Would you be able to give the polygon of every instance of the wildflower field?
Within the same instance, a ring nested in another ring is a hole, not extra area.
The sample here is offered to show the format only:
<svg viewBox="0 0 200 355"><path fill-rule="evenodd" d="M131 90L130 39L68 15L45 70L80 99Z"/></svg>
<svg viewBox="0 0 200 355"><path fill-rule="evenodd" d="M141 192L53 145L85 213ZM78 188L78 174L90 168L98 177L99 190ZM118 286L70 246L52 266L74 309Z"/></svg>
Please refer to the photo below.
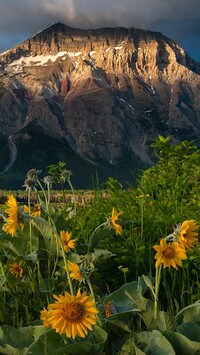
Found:
<svg viewBox="0 0 200 355"><path fill-rule="evenodd" d="M110 177L103 186L98 186L89 193L73 191L73 174L67 170L63 162L50 166L46 176L35 169L29 171L25 179L23 191L0 191L0 198L0 334L0 354L21 355L55 354L78 355L90 354L119 355L147 354L166 355L200 355L200 247L198 234L200 222L200 151L190 142L184 141L176 145L172 144L172 138L159 136L152 146L158 159L154 166L141 173L136 186L129 186L123 189L121 182ZM60 184L61 188L59 193L52 190L55 182Z"/></svg>

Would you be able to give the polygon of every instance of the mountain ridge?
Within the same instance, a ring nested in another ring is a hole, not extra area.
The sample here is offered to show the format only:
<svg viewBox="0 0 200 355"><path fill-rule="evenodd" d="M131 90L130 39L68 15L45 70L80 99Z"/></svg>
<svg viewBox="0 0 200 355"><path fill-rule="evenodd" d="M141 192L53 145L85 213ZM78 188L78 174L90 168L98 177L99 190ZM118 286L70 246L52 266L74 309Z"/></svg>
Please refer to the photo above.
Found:
<svg viewBox="0 0 200 355"><path fill-rule="evenodd" d="M185 139L195 140L196 144L200 147L199 126L200 118L199 67L177 43L158 32L121 27L85 30L75 29L61 23L55 23L39 31L25 41L10 50L0 54L0 134L7 137L12 136L13 142L19 138L27 144L27 136L31 145L30 125L43 129L43 134L66 143L75 154L89 163L98 165L99 161L110 166L110 170L122 167L122 162L126 160L125 172L136 171L155 162L150 146L159 134L166 136L171 134L175 142Z"/></svg>

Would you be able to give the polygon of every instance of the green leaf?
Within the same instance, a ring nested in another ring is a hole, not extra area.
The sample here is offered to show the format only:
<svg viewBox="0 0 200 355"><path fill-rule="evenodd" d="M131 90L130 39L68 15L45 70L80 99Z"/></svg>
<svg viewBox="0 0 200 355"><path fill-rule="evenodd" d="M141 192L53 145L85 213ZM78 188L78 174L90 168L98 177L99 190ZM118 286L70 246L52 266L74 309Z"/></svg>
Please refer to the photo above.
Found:
<svg viewBox="0 0 200 355"><path fill-rule="evenodd" d="M113 319L114 317L110 317L106 319L106 323L109 324L109 328L116 334L120 335L120 336L124 333L130 333L130 329L128 325L124 322L120 320L116 319ZM109 318L113 318L111 319Z"/></svg>
<svg viewBox="0 0 200 355"><path fill-rule="evenodd" d="M137 291L130 290L125 292L131 300L132 299L135 303L135 307L140 310L140 315L143 320L148 328L150 328L151 325L154 320L153 313L154 308L154 304L151 300L144 297Z"/></svg>
<svg viewBox="0 0 200 355"><path fill-rule="evenodd" d="M33 354L40 354L71 355L84 355L88 354L93 355L101 355L107 338L107 334L101 327L95 326L94 331L89 333L88 337L84 338L75 338L74 340L66 338L66 336L62 336L58 334L52 329L48 331L44 334L39 337L27 350L26 355Z"/></svg>
<svg viewBox="0 0 200 355"><path fill-rule="evenodd" d="M87 255L86 257L88 261L89 262L95 264L100 260L104 260L108 259L113 256L115 256L115 254L114 254L108 250L98 249L94 249L94 252L92 253Z"/></svg>
<svg viewBox="0 0 200 355"><path fill-rule="evenodd" d="M184 335L189 339L193 341L200 342L200 325L192 321L191 321L184 323L180 325L177 329L177 333L178 332Z"/></svg>
<svg viewBox="0 0 200 355"><path fill-rule="evenodd" d="M136 308L136 304L134 300L130 298L128 294L126 293L129 291L133 288L137 289L137 282L134 282L134 281L130 283L127 283L121 287L116 291L115 291L105 299L104 304L106 304L111 301L116 310L117 313L121 313L133 310L137 309Z"/></svg>
<svg viewBox="0 0 200 355"><path fill-rule="evenodd" d="M156 296L154 291L154 287L150 278L145 275L142 275L143 278L145 283L146 283L147 287L150 288L151 291L153 295L154 299L156 299Z"/></svg>
<svg viewBox="0 0 200 355"><path fill-rule="evenodd" d="M12 346L7 344L7 346L6 344L4 348L3 349L0 345L0 354L13 355L24 355L26 351L26 349L17 349Z"/></svg>
<svg viewBox="0 0 200 355"><path fill-rule="evenodd" d="M0 290L1 288L5 283L6 281L6 278L4 274L1 274L0 277Z"/></svg>
<svg viewBox="0 0 200 355"><path fill-rule="evenodd" d="M142 350L146 355L170 355L183 354L181 353L175 353L172 346L168 340L158 331L156 330L152 330L154 331L148 332L144 331L139 333L135 335L136 340L136 344L138 348Z"/></svg>
<svg viewBox="0 0 200 355"><path fill-rule="evenodd" d="M176 321L180 322L179 323L191 321L198 322L200 319L200 301L198 301L186 307L181 310L175 317Z"/></svg>
<svg viewBox="0 0 200 355"><path fill-rule="evenodd" d="M107 229L104 229L94 234L93 235L89 242L89 251L94 248L101 247L101 244L103 240L104 239L110 236L111 235L111 231Z"/></svg>
<svg viewBox="0 0 200 355"><path fill-rule="evenodd" d="M132 339L128 339L125 343L125 344L122 345L121 348L122 351L117 352L117 354L115 355L145 355L145 353L138 348L136 346L133 341L133 337Z"/></svg>
<svg viewBox="0 0 200 355"><path fill-rule="evenodd" d="M47 279L41 279L40 282L40 291L43 292L50 292L54 290L54 279L50 278L45 278Z"/></svg>
<svg viewBox="0 0 200 355"><path fill-rule="evenodd" d="M25 351L32 342L45 332L46 332L46 329L42 326L34 326L24 327L17 329L14 328L7 325L4 325L0 327L0 353L12 355L19 354L25 354Z"/></svg>
<svg viewBox="0 0 200 355"><path fill-rule="evenodd" d="M6 237L0 239L0 248L7 254L11 255L15 257L20 255L24 255L28 254L29 250L29 247L26 239L18 238L19 237L12 238L8 236L4 236Z"/></svg>
<svg viewBox="0 0 200 355"><path fill-rule="evenodd" d="M153 302L150 300L143 297L141 293L143 291L147 288L142 278L138 282L134 281L130 283L127 283L119 288L118 290L112 293L112 294L105 298L104 303L104 307L98 306L99 310L103 318L105 315L105 305L110 302L113 307L114 311L110 317L106 318L106 323L115 320L119 320L125 322L129 321L130 316L134 315L139 313L142 318L147 326L148 327L152 323L153 319Z"/></svg>
<svg viewBox="0 0 200 355"><path fill-rule="evenodd" d="M127 300L127 295L125 295L125 291L136 291L141 294L143 295L147 288L142 278L139 278L138 281L135 281L127 283L123 285L117 290L112 293L108 296L106 297L104 303L106 303L112 300L117 304L119 303L120 304L122 300L122 299L124 296Z"/></svg>
<svg viewBox="0 0 200 355"><path fill-rule="evenodd" d="M31 261L34 263L37 261L37 254L35 250L33 253L29 254L23 258L26 260Z"/></svg>
<svg viewBox="0 0 200 355"><path fill-rule="evenodd" d="M187 337L182 334L176 332L168 331L170 332L165 332L163 333L168 340L172 345L174 349L176 354L187 355L194 355L200 354L200 342L196 342L188 339Z"/></svg>
<svg viewBox="0 0 200 355"><path fill-rule="evenodd" d="M58 334L52 329L47 331L47 332L43 334L30 345L25 353L26 355L33 354L58 354L60 350L63 351L63 355L65 354L64 351L66 347L65 343L62 337Z"/></svg>
<svg viewBox="0 0 200 355"><path fill-rule="evenodd" d="M56 238L54 237L51 226L49 226L41 222L37 222L34 222L34 226L36 227L38 231L41 235L42 236L45 243L45 247L47 251L51 252L51 256L53 257L57 256L57 253L61 251L59 249L57 246Z"/></svg>
<svg viewBox="0 0 200 355"><path fill-rule="evenodd" d="M162 332L163 331L171 330L175 330L177 326L176 322L173 316L168 313L163 311L159 311L158 314L158 316L155 322L154 320L150 326L151 330L156 329Z"/></svg>

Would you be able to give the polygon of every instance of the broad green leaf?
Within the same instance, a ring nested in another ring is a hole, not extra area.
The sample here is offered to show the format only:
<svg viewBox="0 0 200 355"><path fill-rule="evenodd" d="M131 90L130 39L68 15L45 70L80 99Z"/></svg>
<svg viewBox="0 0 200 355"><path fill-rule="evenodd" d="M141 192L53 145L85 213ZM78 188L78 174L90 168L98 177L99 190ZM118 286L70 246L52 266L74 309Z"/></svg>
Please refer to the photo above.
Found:
<svg viewBox="0 0 200 355"><path fill-rule="evenodd" d="M134 300L135 299L130 298L127 292L128 292L129 287L133 286L134 287L135 285L133 281L132 283L123 285L120 289L114 292L105 299L104 304L107 304L108 302L112 302L113 307L115 307L116 312L114 313L122 313L131 311L135 310L138 311L136 304Z"/></svg>
<svg viewBox="0 0 200 355"><path fill-rule="evenodd" d="M15 257L22 255L25 256L29 254L30 252L30 243L29 230L28 232L26 228L23 233L23 237L15 237L7 236L7 235L2 238L0 238L0 247L5 253ZM33 230L32 231L32 244L33 250L37 250L38 248L38 239Z"/></svg>
<svg viewBox="0 0 200 355"><path fill-rule="evenodd" d="M65 354L64 350L66 349L66 345L63 339L60 335L55 332L56 331L52 329L50 330L49 330L34 341L28 348L25 353L26 355L33 354L31 355L42 354L58 354L60 350L63 352L63 355Z"/></svg>
<svg viewBox="0 0 200 355"><path fill-rule="evenodd" d="M95 326L94 331L90 332L86 340L82 339L80 343L75 339L73 344L72 344L67 347L67 351L66 355L75 355L73 354L82 355L86 355L84 354L93 355L102 355L105 343L107 339L107 334L101 327L97 326ZM84 343L84 347L79 345ZM61 351L58 355L62 355ZM79 352L76 351L79 350Z"/></svg>
<svg viewBox="0 0 200 355"><path fill-rule="evenodd" d="M150 278L145 275L142 275L143 278L145 283L146 283L147 286L151 291L154 298L155 300L156 298L156 296L154 291L154 287Z"/></svg>
<svg viewBox="0 0 200 355"><path fill-rule="evenodd" d="M109 328L112 329L113 332L117 334L122 335L122 333L130 333L130 329L128 325L122 321L117 319L112 319L116 317L115 316L112 317L112 316L106 319L106 323L109 324Z"/></svg>
<svg viewBox="0 0 200 355"><path fill-rule="evenodd" d="M94 249L94 252L86 256L87 259L90 259L87 261L89 261L94 264L96 264L100 259L103 260L109 259L110 257L114 256L114 254L108 250L98 249Z"/></svg>
<svg viewBox="0 0 200 355"><path fill-rule="evenodd" d="M158 314L156 321L155 322L154 320L150 326L151 330L156 329L162 332L163 331L171 330L175 330L177 326L176 322L173 316L168 313L163 311L159 311Z"/></svg>
<svg viewBox="0 0 200 355"><path fill-rule="evenodd" d="M138 283L137 281L138 285L137 290L141 295L144 295L147 290L147 285L144 278L144 275L138 277ZM151 284L153 284L155 280L155 278L151 276L148 276L148 278Z"/></svg>
<svg viewBox="0 0 200 355"><path fill-rule="evenodd" d="M125 343L125 344L122 345L121 350L122 351L117 352L117 354L115 355L145 355L145 353L138 348L136 346L133 341L133 337L132 339L128 339Z"/></svg>
<svg viewBox="0 0 200 355"><path fill-rule="evenodd" d="M187 337L182 334L175 332L170 331L168 332L164 332L164 334L165 336L172 345L174 349L176 354L187 355L199 355L200 353L200 342L193 341L188 339Z"/></svg>
<svg viewBox="0 0 200 355"><path fill-rule="evenodd" d="M25 353L26 348L36 339L47 330L42 326L32 326L24 327L17 329L14 328L7 325L4 325L0 327L0 352L4 353L5 354L10 354L14 355L19 353L20 355ZM11 352L14 347L15 351L16 352ZM4 351L10 351L8 352L2 352ZM22 352L17 352L20 350Z"/></svg>
<svg viewBox="0 0 200 355"><path fill-rule="evenodd" d="M103 240L104 239L110 236L111 235L111 231L107 229L102 229L104 230L101 230L93 235L89 242L89 246L88 247L89 251L94 248L101 247L101 243Z"/></svg>
<svg viewBox="0 0 200 355"><path fill-rule="evenodd" d="M33 253L29 254L24 257L26 260L31 261L34 263L37 261L37 254L35 250Z"/></svg>
<svg viewBox="0 0 200 355"><path fill-rule="evenodd" d="M45 225L46 221L44 220L45 223L39 222L34 222L34 226L42 236L45 243L45 248L51 255L53 257L57 256L57 253L61 254L59 245L57 245L57 241L53 233L51 226Z"/></svg>
<svg viewBox="0 0 200 355"><path fill-rule="evenodd" d="M134 282L127 283L123 285L117 290L112 293L108 296L106 297L104 303L109 303L107 302L112 301L116 304L121 304L124 297L125 299L129 298L125 295L125 291L129 291L132 290L137 291L138 289L138 282L136 281L132 281Z"/></svg>
<svg viewBox="0 0 200 355"><path fill-rule="evenodd" d="M16 348L12 346L7 344L7 345L4 346L6 347L1 347L0 345L0 354L11 355L24 355L26 351L26 349L16 349Z"/></svg>
<svg viewBox="0 0 200 355"><path fill-rule="evenodd" d="M51 329L44 334L39 337L34 343L30 345L25 354L28 355L30 354L35 355L40 354L71 355L83 355L87 354L94 355L102 354L104 344L107 338L107 333L100 327L96 326L93 332L89 333L88 337L84 338L67 339L65 336L61 336Z"/></svg>
<svg viewBox="0 0 200 355"><path fill-rule="evenodd" d="M191 321L198 322L200 319L200 301L198 301L186 307L181 310L175 317L176 321L179 323Z"/></svg>
<svg viewBox="0 0 200 355"><path fill-rule="evenodd" d="M143 311L153 310L154 306L153 301L142 296L139 292L131 290L128 291L125 291L125 296L126 294L129 298L131 300L136 303L137 308L138 308Z"/></svg>
<svg viewBox="0 0 200 355"><path fill-rule="evenodd" d="M140 310L140 316L143 320L149 329L154 319L153 316L154 304L151 300L144 297L138 292L137 291L129 290L130 291L125 291L125 293L129 298L133 302L135 303L135 308L139 310Z"/></svg>
<svg viewBox="0 0 200 355"><path fill-rule="evenodd" d="M184 335L189 339L193 341L200 342L200 325L192 321L191 321L184 323L180 325L177 329L177 333L178 332Z"/></svg>
<svg viewBox="0 0 200 355"><path fill-rule="evenodd" d="M135 335L136 343L137 347L143 351L146 355L171 355L182 354L180 353L175 353L175 352L172 346L168 340L158 331L154 330L150 332L143 331Z"/></svg>
<svg viewBox="0 0 200 355"><path fill-rule="evenodd" d="M29 246L28 242L26 239L22 239L17 237L13 238L7 236L5 237L0 239L0 247L5 253L15 257L21 255L27 255L29 252L30 247Z"/></svg>
<svg viewBox="0 0 200 355"><path fill-rule="evenodd" d="M103 318L105 315L105 306L110 302L113 307L114 311L110 317L106 318L106 322L109 322L111 320L118 320L126 322L129 318L132 313L132 315L140 313L140 315L148 327L152 322L153 316L153 302L143 297L141 293L143 287L142 282L144 283L144 287L146 290L146 286L143 279L143 281L139 283L135 281L130 283L127 283L114 292L110 295L104 300L104 307L99 307L101 313Z"/></svg>

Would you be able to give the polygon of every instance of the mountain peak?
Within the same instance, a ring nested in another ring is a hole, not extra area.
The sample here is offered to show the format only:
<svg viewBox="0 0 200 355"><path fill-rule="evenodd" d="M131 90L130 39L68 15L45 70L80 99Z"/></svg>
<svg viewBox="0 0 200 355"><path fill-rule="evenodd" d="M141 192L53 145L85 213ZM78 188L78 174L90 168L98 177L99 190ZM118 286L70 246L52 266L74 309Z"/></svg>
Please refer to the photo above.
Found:
<svg viewBox="0 0 200 355"><path fill-rule="evenodd" d="M152 165L153 161L150 151L150 145L157 135L173 135L175 140L194 139L200 147L199 126L200 109L199 74L197 63L193 62L180 46L170 39L157 32L121 27L81 30L72 28L60 22L49 25L22 43L0 57L0 74L1 78L0 97L0 135L11 136L16 140L20 139L27 145L33 141L34 132L41 130L44 134L68 144L75 153L85 161L92 162L96 164L135 170L137 165L140 169L144 164ZM46 156L39 147L35 153L36 160Z"/></svg>
<svg viewBox="0 0 200 355"><path fill-rule="evenodd" d="M49 24L48 25L37 32L27 39L29 40L38 36L40 36L45 33L47 33L52 34L58 32L65 33L67 30L72 29L72 28L60 22L57 22Z"/></svg>

